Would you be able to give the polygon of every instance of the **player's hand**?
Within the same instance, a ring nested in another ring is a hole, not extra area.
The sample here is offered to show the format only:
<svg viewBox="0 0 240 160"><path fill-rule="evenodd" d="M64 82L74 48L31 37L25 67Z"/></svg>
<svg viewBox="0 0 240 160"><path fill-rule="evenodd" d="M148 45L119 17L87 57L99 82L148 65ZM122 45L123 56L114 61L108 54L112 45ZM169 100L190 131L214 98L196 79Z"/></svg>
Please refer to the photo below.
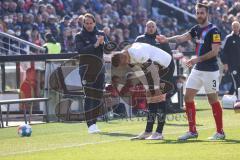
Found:
<svg viewBox="0 0 240 160"><path fill-rule="evenodd" d="M97 37L97 40L100 45L102 45L104 42L104 36L101 35Z"/></svg>
<svg viewBox="0 0 240 160"><path fill-rule="evenodd" d="M229 69L228 64L224 64L223 71L225 74Z"/></svg>
<svg viewBox="0 0 240 160"><path fill-rule="evenodd" d="M195 58L192 58L186 62L186 66L190 68L194 65L199 62L199 61L198 57L193 57Z"/></svg>
<svg viewBox="0 0 240 160"><path fill-rule="evenodd" d="M98 35L97 38L97 40L95 44L94 45L95 48L99 47L100 44L101 46L104 42L104 36Z"/></svg>
<svg viewBox="0 0 240 160"><path fill-rule="evenodd" d="M166 36L162 35L157 35L155 39L157 42L162 43L168 43L168 40Z"/></svg>

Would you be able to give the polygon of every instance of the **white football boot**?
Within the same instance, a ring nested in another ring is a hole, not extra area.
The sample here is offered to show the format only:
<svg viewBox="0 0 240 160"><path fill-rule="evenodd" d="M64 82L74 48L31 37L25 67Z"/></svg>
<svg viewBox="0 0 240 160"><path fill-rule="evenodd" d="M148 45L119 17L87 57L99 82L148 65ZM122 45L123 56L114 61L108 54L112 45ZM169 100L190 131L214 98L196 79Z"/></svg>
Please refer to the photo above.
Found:
<svg viewBox="0 0 240 160"><path fill-rule="evenodd" d="M164 138L162 134L157 132L154 132L152 135L145 139L148 140L163 140L163 138Z"/></svg>
<svg viewBox="0 0 240 160"><path fill-rule="evenodd" d="M96 124L91 124L93 125L89 126L88 131L88 133L92 134L97 133L101 132L100 131L97 126Z"/></svg>
<svg viewBox="0 0 240 160"><path fill-rule="evenodd" d="M216 133L212 136L207 139L209 140L224 140L225 138L225 136L224 131L222 134L217 132L218 133Z"/></svg>
<svg viewBox="0 0 240 160"><path fill-rule="evenodd" d="M136 139L140 140L143 140L147 138L152 135L152 132L143 132L141 133L137 136L130 139L133 140L138 140Z"/></svg>
<svg viewBox="0 0 240 160"><path fill-rule="evenodd" d="M196 132L197 133L190 132L186 132L185 134L179 137L178 138L179 141L184 141L190 139L197 139L198 137L198 133Z"/></svg>

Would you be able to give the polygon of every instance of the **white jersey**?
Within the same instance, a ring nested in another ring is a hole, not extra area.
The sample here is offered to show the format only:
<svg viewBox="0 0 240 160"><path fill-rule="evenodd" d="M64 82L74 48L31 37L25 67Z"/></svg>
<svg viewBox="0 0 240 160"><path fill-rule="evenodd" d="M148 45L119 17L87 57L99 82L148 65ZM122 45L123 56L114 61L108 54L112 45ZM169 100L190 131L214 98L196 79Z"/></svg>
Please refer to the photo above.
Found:
<svg viewBox="0 0 240 160"><path fill-rule="evenodd" d="M128 50L128 52L130 56L130 63L134 64L135 63L142 63L140 64L147 62L149 59L156 62L165 67L168 67L171 62L172 58L171 55L161 49L151 45L145 43L141 43L137 42L135 43L133 43L131 47Z"/></svg>

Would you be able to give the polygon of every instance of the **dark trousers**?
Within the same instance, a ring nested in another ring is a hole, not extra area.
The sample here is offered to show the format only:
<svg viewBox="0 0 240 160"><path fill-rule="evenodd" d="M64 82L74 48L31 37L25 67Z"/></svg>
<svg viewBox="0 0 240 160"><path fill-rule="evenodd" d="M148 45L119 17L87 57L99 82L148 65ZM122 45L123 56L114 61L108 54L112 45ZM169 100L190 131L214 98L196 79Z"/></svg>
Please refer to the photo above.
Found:
<svg viewBox="0 0 240 160"><path fill-rule="evenodd" d="M82 87L86 90L90 88L91 88L92 91L93 89L93 92L89 94L87 93L89 92L85 92L85 102L84 104L85 116L87 124L88 127L92 125L92 124L96 124L97 118L100 114L102 110L103 102L103 93L105 77L104 73L99 74L99 75L94 83L87 84Z"/></svg>
<svg viewBox="0 0 240 160"><path fill-rule="evenodd" d="M175 65L173 59L168 67L169 70L168 71L163 77L161 77L162 80L172 82L173 84L173 76L175 68Z"/></svg>
<svg viewBox="0 0 240 160"><path fill-rule="evenodd" d="M169 71L168 70L167 74L160 78L164 81L167 81L171 83L173 87L173 89L167 92L166 98L169 99L175 94L175 87L174 83L173 76L175 69L175 65L173 59L168 67Z"/></svg>
<svg viewBox="0 0 240 160"><path fill-rule="evenodd" d="M114 106L113 107L113 112L117 114L121 117L126 117L127 114L125 106L123 103L120 103Z"/></svg>
<svg viewBox="0 0 240 160"><path fill-rule="evenodd" d="M240 87L240 67L239 67L236 69L234 70L238 72L236 74L232 74L234 79L236 83L236 87L235 89L234 85L232 85L230 90L229 93L230 94L234 94L235 90L236 91L236 95L238 95L237 89ZM234 69L233 71L230 72L233 73Z"/></svg>
<svg viewBox="0 0 240 160"><path fill-rule="evenodd" d="M152 103L148 104L149 108L149 112L147 118L147 123L145 131L148 132L152 132L156 117L157 117L157 121L158 120L156 132L161 133L162 133L165 123L167 111L167 105L166 101L162 101L164 102L154 103ZM173 59L168 67L169 70L168 71L162 78L161 76L161 80L169 82L173 84L173 75L175 68L174 62ZM168 99L172 96L171 92L173 91L169 91L167 94L166 98Z"/></svg>
<svg viewBox="0 0 240 160"><path fill-rule="evenodd" d="M161 133L162 133L166 118L166 101L162 102L156 103L150 103L149 106L149 112L147 118L147 123L146 127L145 132L152 132L156 117L157 117L157 121L158 120L156 132Z"/></svg>

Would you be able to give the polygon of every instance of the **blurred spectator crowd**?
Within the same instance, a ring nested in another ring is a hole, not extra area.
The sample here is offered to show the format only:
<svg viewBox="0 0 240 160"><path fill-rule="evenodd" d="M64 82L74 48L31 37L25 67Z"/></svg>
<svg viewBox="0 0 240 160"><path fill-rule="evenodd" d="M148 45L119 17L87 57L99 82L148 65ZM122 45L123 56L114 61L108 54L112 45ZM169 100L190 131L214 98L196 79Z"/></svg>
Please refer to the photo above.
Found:
<svg viewBox="0 0 240 160"><path fill-rule="evenodd" d="M81 30L83 22L83 15L88 12L95 14L98 29L103 30L109 39L117 43L134 40L138 35L144 33L145 24L148 18L148 13L146 9L140 7L138 0L63 0L4 0L0 2L0 30L35 44L41 46L45 43L45 39L44 35L49 32L51 32L57 41L61 43L62 48L62 52L71 52L75 50L74 42L74 38L77 32Z"/></svg>
<svg viewBox="0 0 240 160"><path fill-rule="evenodd" d="M77 32L81 30L83 22L83 15L88 12L95 14L98 29L103 30L109 39L119 44L120 43L125 41L132 42L139 35L144 33L145 24L150 17L157 22L160 33L170 36L184 32L193 24L189 23L185 23L183 26L175 17L168 17L160 18L155 15L153 11L142 7L141 0L2 0L0 3L0 30L20 38L41 46L45 43L45 39L44 35L48 32L51 32L57 41L61 43L62 48L62 52L73 52L75 49L74 42L74 38ZM213 1L209 1L211 17L211 21L220 28L223 38L231 32L231 22L236 19L240 21L240 0L215 0ZM195 0L165 0L168 2L189 12L194 14ZM177 46L180 51L188 51L192 49L191 44L185 44Z"/></svg>
<svg viewBox="0 0 240 160"><path fill-rule="evenodd" d="M231 25L234 20L240 21L240 0L212 0L208 1L204 0L165 0L165 1L190 13L195 14L195 5L197 1L199 2L206 3L209 5L210 21L211 22L217 26L220 30L221 31L222 39L224 39L227 35L231 33ZM174 18L180 16L176 14L176 15L170 18L166 17L160 18L163 16L156 15L154 11L152 16L157 17L158 21L158 26L163 29L162 30L163 34L168 35L166 36L171 36L185 32L193 26L194 24L190 22L188 18L185 17L185 19L184 23L178 22L177 18ZM177 49L184 52L185 51L193 51L193 47L194 45L190 42L189 42L177 46Z"/></svg>
<svg viewBox="0 0 240 160"><path fill-rule="evenodd" d="M197 0L200 2L207 2L210 7L210 20L213 24L217 25L221 32L223 38L225 38L227 34L229 34L231 31L231 25L234 20L240 21L240 0L212 0L208 1L204 0ZM195 13L195 8L196 0L164 0L180 8L193 14Z"/></svg>

